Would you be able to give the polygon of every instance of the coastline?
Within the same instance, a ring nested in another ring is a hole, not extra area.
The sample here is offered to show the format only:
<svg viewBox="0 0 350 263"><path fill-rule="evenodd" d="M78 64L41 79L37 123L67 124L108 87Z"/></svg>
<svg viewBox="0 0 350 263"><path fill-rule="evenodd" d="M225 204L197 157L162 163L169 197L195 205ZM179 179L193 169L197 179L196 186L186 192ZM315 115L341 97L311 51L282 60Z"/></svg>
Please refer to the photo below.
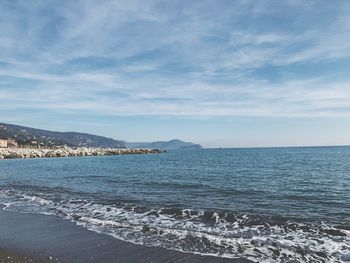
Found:
<svg viewBox="0 0 350 263"><path fill-rule="evenodd" d="M43 149L21 148L0 148L0 159L5 159L28 158L47 158L70 157L91 156L114 155L142 154L155 154L164 152L159 149L126 149L104 148L88 148L82 147L78 148L74 148L64 147L66 148L50 149Z"/></svg>
<svg viewBox="0 0 350 263"><path fill-rule="evenodd" d="M0 261L3 262L118 262L122 263L131 262L152 262L156 263L171 262L199 262L227 263L229 262L240 263L253 262L245 259L231 259L198 255L165 249L157 247L147 247L142 245L138 245L118 240L108 235L90 231L85 228L74 223L57 217L35 214L27 214L3 210L3 206L0 206L0 260L2 260L1 255L4 255L5 259L9 256L15 259L22 259L26 258L27 261Z"/></svg>

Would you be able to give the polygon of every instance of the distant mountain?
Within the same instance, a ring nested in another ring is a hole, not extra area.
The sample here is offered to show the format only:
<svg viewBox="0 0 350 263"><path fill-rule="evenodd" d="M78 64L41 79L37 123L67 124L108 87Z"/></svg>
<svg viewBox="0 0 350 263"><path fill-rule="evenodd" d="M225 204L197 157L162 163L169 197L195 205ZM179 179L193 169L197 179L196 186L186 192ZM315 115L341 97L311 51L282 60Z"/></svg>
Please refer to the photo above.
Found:
<svg viewBox="0 0 350 263"><path fill-rule="evenodd" d="M73 132L60 132L38 129L22 126L10 124L0 123L0 139L13 139L20 145L28 145L57 146L84 147L100 147L104 148L108 147L113 148L148 148L171 149L198 149L203 147L201 145L183 141L176 139L168 141L142 142L125 142L123 141L85 133Z"/></svg>
<svg viewBox="0 0 350 263"><path fill-rule="evenodd" d="M195 144L190 142L186 142L176 139L168 141L143 142L126 142L126 147L129 148L150 148L169 149L199 149L203 147L199 144Z"/></svg>
<svg viewBox="0 0 350 263"><path fill-rule="evenodd" d="M100 147L121 148L125 148L125 142L104 137L85 133L71 132L62 132L50 131L38 129L15 125L10 124L0 123L0 139L12 139L16 140L18 144L23 145L38 144L48 146L61 146L66 145L72 147Z"/></svg>

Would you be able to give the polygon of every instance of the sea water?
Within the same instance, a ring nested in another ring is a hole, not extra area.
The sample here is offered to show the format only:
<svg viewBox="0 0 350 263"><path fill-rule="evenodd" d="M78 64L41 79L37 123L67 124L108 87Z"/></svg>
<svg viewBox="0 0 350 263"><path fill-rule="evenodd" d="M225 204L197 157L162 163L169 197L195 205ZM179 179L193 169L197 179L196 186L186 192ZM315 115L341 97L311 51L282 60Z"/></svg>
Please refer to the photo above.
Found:
<svg viewBox="0 0 350 263"><path fill-rule="evenodd" d="M83 157L65 158L0 160L0 203L4 204L6 209L21 212L46 214L65 218L94 231L105 233L122 240L149 246L156 246L188 252L230 258L243 257L260 262L344 262L350 260L350 147L303 147L297 148L204 149L192 150L175 150L160 154Z"/></svg>

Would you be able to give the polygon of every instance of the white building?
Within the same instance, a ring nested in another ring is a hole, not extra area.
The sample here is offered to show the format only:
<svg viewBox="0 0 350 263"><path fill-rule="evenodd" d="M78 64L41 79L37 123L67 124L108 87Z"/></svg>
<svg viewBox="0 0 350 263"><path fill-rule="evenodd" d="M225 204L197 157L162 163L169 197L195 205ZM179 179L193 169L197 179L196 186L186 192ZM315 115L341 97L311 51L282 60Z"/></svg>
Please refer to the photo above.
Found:
<svg viewBox="0 0 350 263"><path fill-rule="evenodd" d="M3 139L0 139L0 148L7 148L8 146L8 141Z"/></svg>

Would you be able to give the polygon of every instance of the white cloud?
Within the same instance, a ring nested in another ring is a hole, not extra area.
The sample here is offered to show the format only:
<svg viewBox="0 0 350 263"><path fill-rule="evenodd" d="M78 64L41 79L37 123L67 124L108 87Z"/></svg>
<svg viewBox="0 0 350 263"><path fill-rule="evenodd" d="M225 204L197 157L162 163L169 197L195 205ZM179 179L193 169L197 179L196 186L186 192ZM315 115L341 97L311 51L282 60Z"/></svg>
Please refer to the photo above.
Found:
<svg viewBox="0 0 350 263"><path fill-rule="evenodd" d="M333 21L326 27L320 27L317 21L309 21L303 16L289 22L294 29L285 30L277 25L257 25L267 15L276 15L276 9L287 14L290 8L301 9L304 3L293 1L287 6L280 5L269 8L269 2L241 1L228 7L210 3L195 2L186 4L179 3L170 8L164 7L162 3L137 1L123 2L106 1L102 3L91 1L64 2L61 7L51 8L43 1L34 6L21 2L19 9L4 8L0 13L6 21L0 29L4 34L0 38L0 61L7 61L10 65L0 68L0 78L6 78L6 82L0 82L0 110L24 108L61 111L89 111L104 115L159 115L199 117L208 116L349 116L350 112L346 107L350 101L348 79L340 80L309 76L296 76L273 81L253 73L270 65L288 67L296 64L350 58L350 21L346 15L346 3L334 14ZM99 66L94 57L109 59L115 63L105 68ZM83 65L69 65L79 58L87 58ZM303 13L306 17L313 9L308 5ZM295 24L306 22L303 28L295 29ZM35 84L26 86L26 80L34 80ZM12 88L11 84L21 86L20 90ZM86 70L85 65L94 66ZM235 43L237 48L232 47L231 42ZM45 10L51 10L45 16Z"/></svg>

